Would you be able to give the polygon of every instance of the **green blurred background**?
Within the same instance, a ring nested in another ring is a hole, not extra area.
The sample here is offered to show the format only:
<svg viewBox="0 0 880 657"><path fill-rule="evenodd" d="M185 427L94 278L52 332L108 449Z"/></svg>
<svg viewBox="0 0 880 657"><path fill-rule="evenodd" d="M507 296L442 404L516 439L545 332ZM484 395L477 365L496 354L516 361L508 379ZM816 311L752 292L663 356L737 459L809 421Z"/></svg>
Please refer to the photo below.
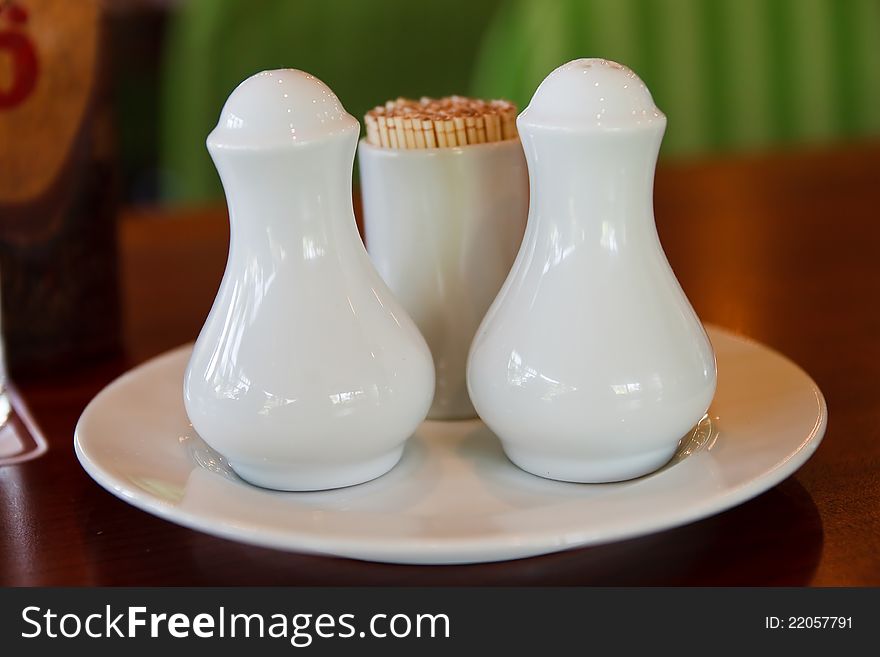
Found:
<svg viewBox="0 0 880 657"><path fill-rule="evenodd" d="M607 57L629 65L645 80L670 122L662 153L664 158L697 158L874 138L880 135L880 0L446 0L441 3L415 3L410 0L142 0L117 13L113 38L118 55L114 83L126 193L129 201L209 202L223 194L203 142L229 92L246 76L266 68L295 67L312 72L332 87L350 112L360 118L367 109L394 97L461 93L511 99L524 108L539 81L557 65L577 57Z"/></svg>

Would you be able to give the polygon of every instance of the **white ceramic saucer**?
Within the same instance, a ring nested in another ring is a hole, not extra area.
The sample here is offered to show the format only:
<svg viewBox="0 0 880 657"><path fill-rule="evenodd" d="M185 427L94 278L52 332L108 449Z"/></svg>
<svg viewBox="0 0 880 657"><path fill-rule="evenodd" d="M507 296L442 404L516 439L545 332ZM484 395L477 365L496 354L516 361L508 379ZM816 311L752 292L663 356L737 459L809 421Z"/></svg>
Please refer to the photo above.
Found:
<svg viewBox="0 0 880 657"><path fill-rule="evenodd" d="M84 468L100 485L132 505L176 523L225 538L274 548L388 562L434 564L497 561L541 554L632 537L687 523L730 508L763 492L789 476L810 457L824 435L827 414L824 399L814 382L796 365L768 348L716 328L709 331L718 358L718 391L708 417L685 439L673 460L660 471L630 482L594 485L553 482L520 471L505 458L497 440L480 421L425 422L409 442L401 461L389 474L362 485L325 492L281 493L257 488L241 481L191 429L182 404L182 377L191 347L181 347L138 367L108 386L86 408L75 430L75 450Z"/></svg>

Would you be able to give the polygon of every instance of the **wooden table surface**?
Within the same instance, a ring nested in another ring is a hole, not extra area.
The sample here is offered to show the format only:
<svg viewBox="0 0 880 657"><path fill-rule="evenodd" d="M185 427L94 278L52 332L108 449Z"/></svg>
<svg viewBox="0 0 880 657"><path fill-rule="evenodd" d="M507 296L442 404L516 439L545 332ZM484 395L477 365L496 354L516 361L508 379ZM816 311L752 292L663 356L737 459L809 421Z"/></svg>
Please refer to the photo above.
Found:
<svg viewBox="0 0 880 657"><path fill-rule="evenodd" d="M18 385L50 444L48 454L25 464L0 468L0 585L370 584L518 584L533 585L606 584L880 585L880 274L880 143L843 149L746 158L711 163L663 165L658 173L656 199L657 226L669 258L700 318L768 344L799 363L818 382L830 406L827 436L812 459L794 476L756 499L707 520L639 539L507 563L437 567L395 566L284 553L241 545L181 528L128 506L99 487L80 469L72 450L72 431L82 408L99 389L131 365L195 337L210 306L223 269L227 244L226 217L222 207L194 211L140 210L125 213L120 232L127 357Z"/></svg>

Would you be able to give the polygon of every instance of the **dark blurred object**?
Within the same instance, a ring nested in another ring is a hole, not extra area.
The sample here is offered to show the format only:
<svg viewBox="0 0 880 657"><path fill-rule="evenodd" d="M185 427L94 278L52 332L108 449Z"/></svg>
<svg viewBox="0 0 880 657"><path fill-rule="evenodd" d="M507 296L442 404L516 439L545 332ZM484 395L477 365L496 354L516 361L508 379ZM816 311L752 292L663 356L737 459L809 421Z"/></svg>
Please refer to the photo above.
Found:
<svg viewBox="0 0 880 657"><path fill-rule="evenodd" d="M174 10L171 0L115 0L109 4L105 1L105 21L108 26L109 50L112 54L112 60L107 62L107 93L112 103L115 120L116 156L119 173L120 196L124 204L149 204L157 201L160 185L158 154L159 150L159 91L161 83L160 66L162 51L169 14Z"/></svg>
<svg viewBox="0 0 880 657"><path fill-rule="evenodd" d="M0 0L0 55L10 63L0 69L0 229L0 281L2 285L2 321L8 364L13 377L43 373L117 352L120 344L120 321L116 255L115 194L112 127L105 90L103 66L110 59L106 51L106 25L100 0Z"/></svg>

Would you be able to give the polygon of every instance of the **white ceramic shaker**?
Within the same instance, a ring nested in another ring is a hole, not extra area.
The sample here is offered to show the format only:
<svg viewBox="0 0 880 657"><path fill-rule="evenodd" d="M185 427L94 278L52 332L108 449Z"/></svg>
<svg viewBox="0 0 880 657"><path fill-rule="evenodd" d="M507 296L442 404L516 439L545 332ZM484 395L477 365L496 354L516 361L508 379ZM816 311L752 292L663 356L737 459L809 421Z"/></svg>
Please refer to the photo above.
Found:
<svg viewBox="0 0 880 657"><path fill-rule="evenodd" d="M512 270L477 333L469 357L468 381L471 398L480 416L499 437L509 458L522 469L548 478L577 482L609 482L637 477L657 469L671 458L680 440L704 416L715 392L716 372L713 348L666 260L656 232L652 208L653 174L666 122L640 77L622 65L601 59L579 59L559 67L544 80L517 121L529 168L531 199L526 235Z"/></svg>
<svg viewBox="0 0 880 657"><path fill-rule="evenodd" d="M466 369L468 352L476 330L510 270L523 237L528 210L527 170L521 143L518 138L492 143L414 150L401 150L378 147L361 140L359 151L360 179L363 199L365 235L368 251L380 274L419 327L433 353L436 375L435 395L428 418L446 420L472 418L476 414L467 392Z"/></svg>
<svg viewBox="0 0 880 657"><path fill-rule="evenodd" d="M227 267L211 312L196 344L184 378L185 407L194 428L208 444L221 453L240 477L258 486L286 490L316 490L356 484L384 474L399 460L405 442L425 416L433 397L434 375L430 352L420 333L374 269L358 235L352 207L351 175L360 126L325 84L305 72L290 69L262 72L244 81L232 93L206 143L225 187L232 230Z"/></svg>

